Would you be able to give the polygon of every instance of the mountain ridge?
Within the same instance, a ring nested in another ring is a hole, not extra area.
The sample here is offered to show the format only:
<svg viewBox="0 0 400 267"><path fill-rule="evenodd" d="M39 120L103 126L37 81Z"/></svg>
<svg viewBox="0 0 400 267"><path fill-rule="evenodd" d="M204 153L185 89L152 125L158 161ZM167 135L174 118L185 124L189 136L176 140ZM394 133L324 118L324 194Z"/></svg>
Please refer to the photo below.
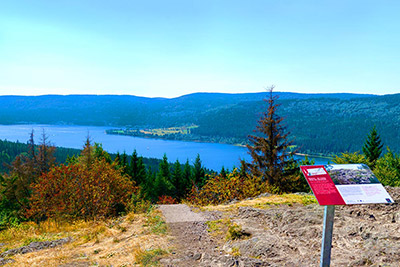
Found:
<svg viewBox="0 0 400 267"><path fill-rule="evenodd" d="M128 95L54 95L32 96L0 96L0 124L47 124L109 126L120 128L162 128L195 125L200 126L193 130L189 140L228 143L245 143L248 135L253 133L260 115L266 108L264 100L268 92L231 94L221 93L195 93L173 98L151 98ZM287 92L276 92L280 106L277 113L285 118L285 122L301 152L327 154L360 150L366 135L375 124L384 142L396 151L400 151L400 143L396 133L400 131L400 94L382 95L340 93L332 94L306 94ZM183 140L188 136L172 135L168 139Z"/></svg>

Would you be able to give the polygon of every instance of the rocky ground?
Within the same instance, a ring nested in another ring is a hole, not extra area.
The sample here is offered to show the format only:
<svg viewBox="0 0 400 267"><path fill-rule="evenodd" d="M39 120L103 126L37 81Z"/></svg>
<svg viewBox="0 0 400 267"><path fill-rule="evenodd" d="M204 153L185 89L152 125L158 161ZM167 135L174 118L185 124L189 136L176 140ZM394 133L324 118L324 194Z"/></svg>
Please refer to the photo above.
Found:
<svg viewBox="0 0 400 267"><path fill-rule="evenodd" d="M282 205L248 206L235 205L235 208L230 208L198 213L200 219L188 221L180 220L169 222L170 231L174 237L171 242L172 252L169 257L160 261L165 266L319 266L320 250L322 233L323 213L323 207L313 204L308 205L296 204L280 204ZM399 266L400 255L400 194L400 188L386 188L396 203L388 204L336 206L332 249L332 257L331 266ZM235 239L225 239L228 227L236 224L242 235ZM173 212L179 214L179 208ZM186 206L184 212L189 212ZM186 217L180 213L181 218Z"/></svg>

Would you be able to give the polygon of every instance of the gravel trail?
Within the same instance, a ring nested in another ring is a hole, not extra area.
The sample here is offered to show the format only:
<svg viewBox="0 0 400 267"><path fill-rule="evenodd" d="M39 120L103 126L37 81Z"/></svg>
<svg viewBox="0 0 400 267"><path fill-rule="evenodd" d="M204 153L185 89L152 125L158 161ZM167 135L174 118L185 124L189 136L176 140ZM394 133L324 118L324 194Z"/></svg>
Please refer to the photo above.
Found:
<svg viewBox="0 0 400 267"><path fill-rule="evenodd" d="M183 204L173 204L171 205L160 205L159 208L163 214L165 218L167 223L172 223L193 222L203 222L207 220L201 214L193 212L187 205Z"/></svg>

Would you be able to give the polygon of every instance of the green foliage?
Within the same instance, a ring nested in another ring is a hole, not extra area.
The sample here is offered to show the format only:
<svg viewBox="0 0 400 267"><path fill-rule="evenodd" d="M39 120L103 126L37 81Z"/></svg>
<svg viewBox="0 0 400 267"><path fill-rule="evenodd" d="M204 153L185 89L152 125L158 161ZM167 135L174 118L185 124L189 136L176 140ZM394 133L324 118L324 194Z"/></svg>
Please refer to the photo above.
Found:
<svg viewBox="0 0 400 267"><path fill-rule="evenodd" d="M205 184L206 180L205 171L202 165L202 163L200 159L200 155L198 154L197 154L193 168L193 179L194 183L200 187L201 187Z"/></svg>
<svg viewBox="0 0 400 267"><path fill-rule="evenodd" d="M143 157L138 157L136 150L134 150L133 155L132 153L130 164L128 173L133 180L134 182L135 180L136 184L140 185L144 183L146 179L146 168L143 162Z"/></svg>
<svg viewBox="0 0 400 267"><path fill-rule="evenodd" d="M158 248L154 249L150 249L145 251L139 251L135 253L135 257L138 264L139 262L140 266L143 266L145 267L150 266L158 266L160 257L166 254L168 254L168 252L162 249Z"/></svg>
<svg viewBox="0 0 400 267"><path fill-rule="evenodd" d="M371 162L372 167L374 166L376 162L379 158L381 156L383 145L380 138L379 134L377 133L376 126L374 126L371 131L368 135L363 147L362 146L362 150L369 162Z"/></svg>
<svg viewBox="0 0 400 267"><path fill-rule="evenodd" d="M400 155L397 154L392 152L389 148L386 149L389 151L377 160L374 170L374 173L379 180L383 185L399 187L400 185Z"/></svg>
<svg viewBox="0 0 400 267"><path fill-rule="evenodd" d="M367 158L364 154L360 154L357 150L357 152L350 153L352 152L345 152L335 156L333 160L334 163L337 164L357 164L355 163L365 164L369 166L371 166L371 164Z"/></svg>
<svg viewBox="0 0 400 267"><path fill-rule="evenodd" d="M295 161L293 157L291 157L284 169L282 180L281 182L282 188L276 186L271 188L271 186L268 188L270 193L297 192L310 192L310 188L300 169L300 166L305 165L314 165L316 161L312 160L310 161L307 155L304 160L299 161Z"/></svg>
<svg viewBox="0 0 400 267"><path fill-rule="evenodd" d="M226 240L237 240L247 236L249 236L249 234L243 231L241 226L235 223L231 225L230 225L227 232L226 236Z"/></svg>
<svg viewBox="0 0 400 267"><path fill-rule="evenodd" d="M147 214L145 226L149 227L149 231L152 233L157 234L166 234L167 230L167 225L164 220L161 216L161 213L152 209L151 208Z"/></svg>
<svg viewBox="0 0 400 267"><path fill-rule="evenodd" d="M147 200L146 197L146 196L142 188L139 185L139 189L136 192L132 193L132 195L129 203L128 204L128 210L132 211L135 213L136 213L140 214L149 212L152 207L151 201Z"/></svg>
<svg viewBox="0 0 400 267"><path fill-rule="evenodd" d="M160 163L159 168L159 172L157 173L156 178L154 182L152 190L154 191L156 197L164 195L170 196L174 194L175 189L174 186L171 181L171 175L167 158L168 157L164 154L163 160ZM156 201L155 197L152 199Z"/></svg>

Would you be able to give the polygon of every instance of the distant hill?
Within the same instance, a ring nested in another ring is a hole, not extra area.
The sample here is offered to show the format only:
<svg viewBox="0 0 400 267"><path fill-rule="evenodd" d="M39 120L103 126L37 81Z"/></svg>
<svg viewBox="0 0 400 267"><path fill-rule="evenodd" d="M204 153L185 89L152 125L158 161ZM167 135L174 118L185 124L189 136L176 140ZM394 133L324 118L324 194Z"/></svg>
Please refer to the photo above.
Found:
<svg viewBox="0 0 400 267"><path fill-rule="evenodd" d="M164 98L151 98L123 95L71 95L65 96L55 95L33 96L0 96L0 124L38 123L43 124L64 124L124 127L151 128L156 128L189 125L194 124L200 126L193 130L192 139L215 142L240 143L244 142L255 127L260 114L265 108L265 104L262 100L268 93L261 93L230 94L216 93L196 93L170 99ZM400 151L400 139L398 135L400 128L400 94L379 96L373 95L340 93L336 94L308 94L277 92L281 106L279 110L281 116L285 116L285 123L303 152L314 153L332 153L360 150L367 134L375 123L385 144L389 146L396 151Z"/></svg>

